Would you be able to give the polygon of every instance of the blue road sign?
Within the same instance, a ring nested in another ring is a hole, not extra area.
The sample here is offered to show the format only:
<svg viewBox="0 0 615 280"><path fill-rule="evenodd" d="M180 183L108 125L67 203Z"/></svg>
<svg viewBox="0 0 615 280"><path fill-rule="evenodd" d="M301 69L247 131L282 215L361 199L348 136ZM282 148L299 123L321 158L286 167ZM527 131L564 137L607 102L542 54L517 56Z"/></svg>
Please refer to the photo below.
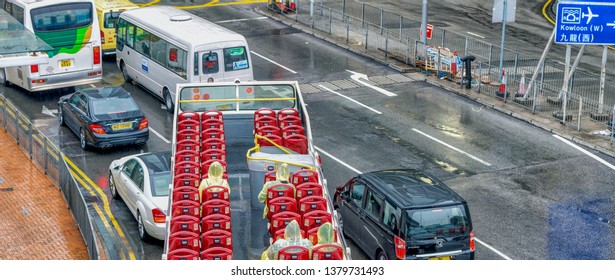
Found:
<svg viewBox="0 0 615 280"><path fill-rule="evenodd" d="M615 0L607 1L602 1L592 0L592 2L559 2L556 23L556 35L555 42L562 44L615 45Z"/></svg>

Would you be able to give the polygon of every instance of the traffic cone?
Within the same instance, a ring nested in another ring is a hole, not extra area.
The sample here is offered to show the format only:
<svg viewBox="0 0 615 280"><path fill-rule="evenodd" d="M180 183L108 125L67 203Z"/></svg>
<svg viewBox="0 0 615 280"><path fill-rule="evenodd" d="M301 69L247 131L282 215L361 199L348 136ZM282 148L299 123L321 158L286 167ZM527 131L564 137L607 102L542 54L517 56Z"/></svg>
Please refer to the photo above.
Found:
<svg viewBox="0 0 615 280"><path fill-rule="evenodd" d="M507 78L505 74L505 70L502 70L502 77L501 82L499 86L498 92L496 92L496 95L499 97L506 98L507 82Z"/></svg>
<svg viewBox="0 0 615 280"><path fill-rule="evenodd" d="M515 96L516 97L525 97L525 96L527 93L526 83L525 79L525 75L523 73L520 82L518 91Z"/></svg>

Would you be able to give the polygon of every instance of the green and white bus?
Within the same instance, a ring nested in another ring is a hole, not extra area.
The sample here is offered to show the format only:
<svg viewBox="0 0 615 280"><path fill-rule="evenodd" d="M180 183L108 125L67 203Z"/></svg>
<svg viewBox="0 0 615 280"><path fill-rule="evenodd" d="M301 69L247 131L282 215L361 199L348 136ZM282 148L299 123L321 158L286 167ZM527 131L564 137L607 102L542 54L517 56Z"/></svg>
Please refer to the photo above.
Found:
<svg viewBox="0 0 615 280"><path fill-rule="evenodd" d="M100 30L98 24L97 16L93 0L0 0L1 7L15 18L38 37L54 48L46 53L49 57L48 64L36 64L0 69L0 80L6 85L13 84L32 92L70 87L98 82L102 79L101 48Z"/></svg>

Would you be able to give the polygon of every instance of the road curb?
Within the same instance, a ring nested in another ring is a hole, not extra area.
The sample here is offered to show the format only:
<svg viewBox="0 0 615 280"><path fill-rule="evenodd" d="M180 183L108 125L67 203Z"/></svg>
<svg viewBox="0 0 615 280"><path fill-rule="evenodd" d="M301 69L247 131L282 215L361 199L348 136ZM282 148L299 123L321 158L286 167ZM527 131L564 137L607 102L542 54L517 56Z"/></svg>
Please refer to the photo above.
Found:
<svg viewBox="0 0 615 280"><path fill-rule="evenodd" d="M499 112L527 123L580 145L600 152L611 157L615 157L615 152L604 146L590 143L579 137L575 136L571 136L561 132L549 125L532 118L527 118L524 115L499 106L486 101L477 96L473 96L461 90L449 86L441 82L430 76L421 79L410 78L416 81L423 81L429 84L440 88ZM406 68L393 64L388 61L361 51L322 35L311 28L299 23L294 23L285 18L279 18L261 10L258 6L252 10L259 14L267 17L283 24L297 29L307 34L363 57L374 61L402 73L420 73L418 70L410 65ZM607 146L612 146L609 142Z"/></svg>

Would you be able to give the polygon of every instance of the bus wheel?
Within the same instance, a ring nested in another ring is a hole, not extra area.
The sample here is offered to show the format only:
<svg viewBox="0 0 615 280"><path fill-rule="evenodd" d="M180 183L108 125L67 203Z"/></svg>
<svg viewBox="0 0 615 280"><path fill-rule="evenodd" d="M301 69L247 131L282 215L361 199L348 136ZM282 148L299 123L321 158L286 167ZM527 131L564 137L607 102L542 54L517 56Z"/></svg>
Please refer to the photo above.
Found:
<svg viewBox="0 0 615 280"><path fill-rule="evenodd" d="M9 87L10 85L10 81L9 83L8 79L6 75L6 72L4 68L0 68L0 84L4 86L5 87Z"/></svg>
<svg viewBox="0 0 615 280"><path fill-rule="evenodd" d="M163 91L163 95L166 107L168 112L173 113L174 111L174 105L169 92L167 88L164 88Z"/></svg>
<svg viewBox="0 0 615 280"><path fill-rule="evenodd" d="M121 61L120 66L120 70L122 71L123 77L125 81L125 82L130 83L132 82L132 78L128 75L126 67L123 61Z"/></svg>

